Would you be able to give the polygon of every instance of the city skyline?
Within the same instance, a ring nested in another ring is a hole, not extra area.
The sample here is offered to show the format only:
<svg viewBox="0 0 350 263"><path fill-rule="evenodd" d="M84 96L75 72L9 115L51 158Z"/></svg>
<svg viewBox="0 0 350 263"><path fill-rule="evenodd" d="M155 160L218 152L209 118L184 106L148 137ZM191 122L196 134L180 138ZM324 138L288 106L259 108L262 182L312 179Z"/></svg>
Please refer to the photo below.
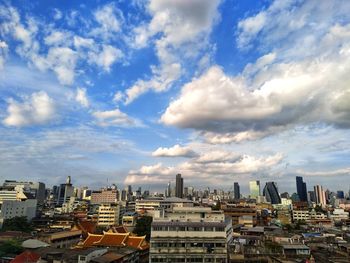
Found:
<svg viewBox="0 0 350 263"><path fill-rule="evenodd" d="M181 174L186 186L229 189L238 181L241 193L248 193L249 181L260 181L261 192L266 182L277 182L279 192L296 192L295 176L302 176L309 192L316 184L326 189L349 191L343 182L350 174L350 90L348 86L350 67L350 3L346 1L272 1L194 0L106 1L82 3L67 1L33 1L29 5L19 0L0 3L0 176L0 180L13 179L32 181L44 181L49 185L63 184L69 175L75 185L100 187L108 184L144 186L148 189L164 190L170 180L175 187L174 179L176 174Z"/></svg>

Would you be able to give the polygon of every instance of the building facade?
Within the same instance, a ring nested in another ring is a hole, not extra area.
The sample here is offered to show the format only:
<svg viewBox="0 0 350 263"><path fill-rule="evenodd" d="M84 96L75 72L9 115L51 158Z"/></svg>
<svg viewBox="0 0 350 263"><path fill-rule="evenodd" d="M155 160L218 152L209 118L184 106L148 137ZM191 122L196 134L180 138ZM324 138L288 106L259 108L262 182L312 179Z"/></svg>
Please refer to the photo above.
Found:
<svg viewBox="0 0 350 263"><path fill-rule="evenodd" d="M252 198L258 198L256 197L260 196L260 181L251 181L249 182L250 196Z"/></svg>
<svg viewBox="0 0 350 263"><path fill-rule="evenodd" d="M175 207L169 212L162 216L154 218L151 232L150 263L157 262L221 262L219 263L227 262L228 244L231 240L232 236L232 221L226 217L222 211L212 211L211 208L195 207Z"/></svg>

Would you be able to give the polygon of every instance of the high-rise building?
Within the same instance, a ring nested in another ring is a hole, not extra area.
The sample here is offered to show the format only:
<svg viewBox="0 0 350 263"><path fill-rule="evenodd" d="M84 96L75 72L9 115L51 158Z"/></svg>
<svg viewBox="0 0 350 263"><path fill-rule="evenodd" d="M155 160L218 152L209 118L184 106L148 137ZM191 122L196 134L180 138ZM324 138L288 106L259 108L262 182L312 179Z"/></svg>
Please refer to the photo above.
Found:
<svg viewBox="0 0 350 263"><path fill-rule="evenodd" d="M240 187L238 182L234 182L234 199L240 199Z"/></svg>
<svg viewBox="0 0 350 263"><path fill-rule="evenodd" d="M311 202L316 202L316 196L314 191L308 191L308 201Z"/></svg>
<svg viewBox="0 0 350 263"><path fill-rule="evenodd" d="M300 201L307 202L307 189L306 184L307 183L303 182L303 178L300 176L296 176L296 185L297 191L299 198Z"/></svg>
<svg viewBox="0 0 350 263"><path fill-rule="evenodd" d="M171 184L172 183L168 182L166 192L166 197L171 197Z"/></svg>
<svg viewBox="0 0 350 263"><path fill-rule="evenodd" d="M260 196L260 181L250 181L249 183L250 193L250 197L253 198L258 198L256 197Z"/></svg>
<svg viewBox="0 0 350 263"><path fill-rule="evenodd" d="M344 199L345 198L344 191L338 190L337 193L337 198L340 199Z"/></svg>
<svg viewBox="0 0 350 263"><path fill-rule="evenodd" d="M323 206L327 205L326 204L326 202L325 191L324 193L322 186L318 185L317 185L313 187L315 188L314 189L316 200L316 204Z"/></svg>
<svg viewBox="0 0 350 263"><path fill-rule="evenodd" d="M177 174L176 177L175 195L175 196L179 198L183 198L183 177L182 179L181 174Z"/></svg>
<svg viewBox="0 0 350 263"><path fill-rule="evenodd" d="M62 205L64 203L69 201L72 196L73 198L74 194L74 188L71 183L71 178L72 177L68 176L65 184L61 184L58 190L58 194L57 203L58 205Z"/></svg>
<svg viewBox="0 0 350 263"><path fill-rule="evenodd" d="M278 183L272 182L267 182L265 186L263 192L264 197L265 195L266 200L272 204L279 204L281 203L281 199L278 191L277 184Z"/></svg>

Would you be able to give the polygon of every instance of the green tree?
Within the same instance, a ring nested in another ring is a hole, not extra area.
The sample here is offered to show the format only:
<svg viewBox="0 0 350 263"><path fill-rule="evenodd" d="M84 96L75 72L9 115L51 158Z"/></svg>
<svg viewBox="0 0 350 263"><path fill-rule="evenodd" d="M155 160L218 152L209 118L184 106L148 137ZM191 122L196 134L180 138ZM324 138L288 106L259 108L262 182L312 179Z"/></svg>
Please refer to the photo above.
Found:
<svg viewBox="0 0 350 263"><path fill-rule="evenodd" d="M143 216L138 218L136 224L135 228L133 232L134 233L139 236L143 236L146 235L146 240L150 240L151 228L152 221L152 217L148 216Z"/></svg>
<svg viewBox="0 0 350 263"><path fill-rule="evenodd" d="M23 249L19 240L12 239L8 240L7 240L0 244L0 257L13 255L17 255L24 251L23 250Z"/></svg>
<svg viewBox="0 0 350 263"><path fill-rule="evenodd" d="M2 227L2 231L14 231L29 232L33 231L33 227L31 223L28 222L26 217L24 216L20 217L16 217L9 219L5 219Z"/></svg>

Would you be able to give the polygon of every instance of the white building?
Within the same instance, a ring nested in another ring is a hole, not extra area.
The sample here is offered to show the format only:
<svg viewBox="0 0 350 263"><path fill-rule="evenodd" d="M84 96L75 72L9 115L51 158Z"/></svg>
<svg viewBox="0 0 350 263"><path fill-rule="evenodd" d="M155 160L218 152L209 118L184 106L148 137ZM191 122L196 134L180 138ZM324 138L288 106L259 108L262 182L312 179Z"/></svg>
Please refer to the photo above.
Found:
<svg viewBox="0 0 350 263"><path fill-rule="evenodd" d="M227 262L227 252L228 244L231 240L232 236L232 223L231 219L225 217L222 211L212 211L211 208L197 207L174 207L171 211L164 214L160 213L159 217L154 217L152 225L150 247L150 263L155 262Z"/></svg>
<svg viewBox="0 0 350 263"><path fill-rule="evenodd" d="M120 221L120 206L117 204L103 204L99 206L98 211L98 223L96 223L100 226L104 226L119 225Z"/></svg>
<svg viewBox="0 0 350 263"><path fill-rule="evenodd" d="M37 204L37 200L35 199L29 199L27 200L3 200L0 204L0 225L1 227L4 221L4 220L9 219L16 217L23 217L21 216L27 217L27 221L33 219L36 215Z"/></svg>
<svg viewBox="0 0 350 263"><path fill-rule="evenodd" d="M299 221L306 221L310 219L310 212L307 210L293 210L292 213L292 218L294 222Z"/></svg>
<svg viewBox="0 0 350 263"><path fill-rule="evenodd" d="M139 213L146 213L152 216L156 210L166 210L171 209L174 207L193 207L193 201L185 199L175 197L171 197L163 199L159 198L152 198L140 200L136 200L135 207L135 211Z"/></svg>
<svg viewBox="0 0 350 263"><path fill-rule="evenodd" d="M330 216L330 218L334 221L339 221L349 219L349 212L344 211L344 209L339 208L335 208L333 212Z"/></svg>

